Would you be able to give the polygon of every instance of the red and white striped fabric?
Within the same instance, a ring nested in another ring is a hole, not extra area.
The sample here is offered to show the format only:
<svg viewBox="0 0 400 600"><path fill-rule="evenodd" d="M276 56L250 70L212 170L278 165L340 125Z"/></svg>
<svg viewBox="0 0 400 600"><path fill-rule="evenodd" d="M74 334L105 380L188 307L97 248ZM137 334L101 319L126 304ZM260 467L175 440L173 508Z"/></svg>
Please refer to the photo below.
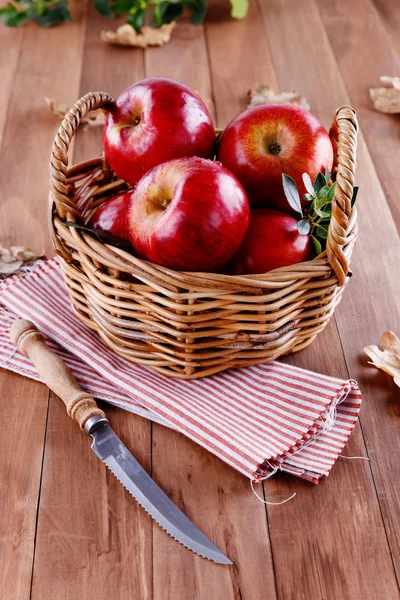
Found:
<svg viewBox="0 0 400 600"><path fill-rule="evenodd" d="M8 337L9 328L16 316L30 318L48 338L49 343L69 366L82 386L96 397L180 431L253 480L261 480L279 469L317 483L321 477L328 474L345 445L357 421L361 403L361 395L356 382L341 380L307 371L277 362L221 373L205 379L186 381L171 379L129 362L110 351L99 338L76 319L72 312L57 259L38 264L29 275L9 278L0 284L0 366L39 379L29 361L14 348Z"/></svg>

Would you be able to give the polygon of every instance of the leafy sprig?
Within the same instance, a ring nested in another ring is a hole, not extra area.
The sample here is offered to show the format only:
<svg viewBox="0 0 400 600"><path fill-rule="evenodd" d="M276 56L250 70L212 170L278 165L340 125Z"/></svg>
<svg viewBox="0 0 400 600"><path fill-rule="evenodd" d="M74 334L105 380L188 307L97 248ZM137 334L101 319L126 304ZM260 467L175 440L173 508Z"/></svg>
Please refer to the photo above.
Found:
<svg viewBox="0 0 400 600"><path fill-rule="evenodd" d="M65 21L71 21L71 17L67 0L9 0L5 7L0 8L0 19L4 21L6 25L13 27L17 27L25 21L36 21L41 27L50 27Z"/></svg>
<svg viewBox="0 0 400 600"><path fill-rule="evenodd" d="M318 255L326 248L326 242L328 235L329 226L332 215L332 202L334 195L336 186L336 182L331 182L331 175L329 169L325 168L325 173L319 172L313 184L310 177L307 173L302 174L302 179L307 192L303 195L308 204L303 208L298 189L294 180L289 176L285 174L282 175L282 180L284 192L287 200L292 209L301 215L301 219L298 222L297 227L300 234L305 235L310 235L314 246L315 254ZM359 188L356 186L353 191L352 206L354 206Z"/></svg>
<svg viewBox="0 0 400 600"><path fill-rule="evenodd" d="M93 0L96 10L102 15L109 18L123 14L127 15L127 21L138 33L143 27L148 10L152 11L152 20L155 27L170 23L182 15L185 9L191 13L191 22L199 26L207 14L207 0ZM49 27L72 19L68 6L68 0L8 0L7 6L0 8L0 17L9 27L17 27L27 20L35 21L43 27ZM240 19L246 16L248 8L248 0L230 0L232 17Z"/></svg>

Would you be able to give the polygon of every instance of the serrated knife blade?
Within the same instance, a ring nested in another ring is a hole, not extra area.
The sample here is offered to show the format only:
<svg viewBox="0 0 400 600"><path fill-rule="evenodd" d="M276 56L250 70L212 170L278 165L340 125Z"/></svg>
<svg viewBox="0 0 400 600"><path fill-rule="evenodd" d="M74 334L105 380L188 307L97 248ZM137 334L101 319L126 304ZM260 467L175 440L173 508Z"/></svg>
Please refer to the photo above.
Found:
<svg viewBox="0 0 400 600"><path fill-rule="evenodd" d="M133 456L107 423L98 429L89 433L93 439L92 448L95 453L107 466L114 475L155 521L169 534L176 540L200 556L221 564L233 564L230 560L217 548L171 500L165 493L153 480Z"/></svg>
<svg viewBox="0 0 400 600"><path fill-rule="evenodd" d="M203 557L221 564L233 564L230 560L194 525L151 478L120 440L111 428L104 412L99 408L91 395L81 389L71 372L58 355L47 346L45 339L33 323L27 320L17 319L10 329L10 338L19 348L24 355L30 358L42 380L66 405L68 415L72 418L93 438L92 449L151 517L168 533L176 540L189 549Z"/></svg>

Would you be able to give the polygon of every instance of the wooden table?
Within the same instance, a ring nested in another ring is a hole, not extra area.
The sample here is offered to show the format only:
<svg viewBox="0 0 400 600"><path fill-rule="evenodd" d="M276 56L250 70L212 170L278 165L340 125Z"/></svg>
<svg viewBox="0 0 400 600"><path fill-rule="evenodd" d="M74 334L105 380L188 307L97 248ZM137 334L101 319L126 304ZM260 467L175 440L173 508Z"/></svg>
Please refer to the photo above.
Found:
<svg viewBox="0 0 400 600"><path fill-rule="evenodd" d="M391 378L369 366L361 348L377 341L387 327L400 333L400 245L396 225L400 225L399 179L400 161L400 119L373 111L367 89L377 85L380 74L400 75L400 5L394 0L252 0L247 19L239 22L229 19L228 1L213 1L204 28L180 22L169 45L144 51L106 47L100 40L100 30L114 25L90 10L84 22L45 30L32 25L15 30L0 26L0 240L4 246L23 243L52 254L46 223L49 151L58 121L44 106L45 95L70 104L89 90L104 90L116 95L129 84L145 76L163 75L181 80L199 92L209 103L220 128L245 107L247 88L260 81L285 90L296 89L308 98L314 111L328 127L335 107L348 103L357 109L361 125L358 167L360 236L351 267L354 274L332 323L307 350L290 358L291 363L332 375L358 379L364 398L360 421L345 451L346 456L364 456L369 460L339 460L329 477L316 486L290 476L276 476L264 485L265 498L276 503L296 492L297 496L286 505L266 507L254 498L249 481L184 437L115 408L106 407L112 426L158 483L234 562L234 567L221 567L198 557L173 541L150 520L89 450L89 440L67 416L61 403L43 385L0 369L1 424L0 447L0 597L5 600L132 600L244 600L397 599L400 570L400 395ZM75 161L96 154L100 147L100 130L81 132L74 154Z"/></svg>

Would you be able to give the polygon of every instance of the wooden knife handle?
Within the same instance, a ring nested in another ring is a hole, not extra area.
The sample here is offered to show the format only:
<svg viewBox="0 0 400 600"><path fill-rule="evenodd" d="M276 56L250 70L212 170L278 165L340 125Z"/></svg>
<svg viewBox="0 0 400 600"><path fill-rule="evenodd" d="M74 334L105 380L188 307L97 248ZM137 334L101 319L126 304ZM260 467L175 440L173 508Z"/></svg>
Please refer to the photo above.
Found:
<svg viewBox="0 0 400 600"><path fill-rule="evenodd" d="M31 360L42 380L54 393L62 399L66 407L68 415L78 423L81 429L85 429L85 425L90 418L96 417L106 421L105 413L97 405L92 395L82 390L71 372L61 359L49 348L43 336L33 323L28 320L17 319L10 329L10 337L13 343L18 346L21 352ZM93 422L99 419L92 419Z"/></svg>

